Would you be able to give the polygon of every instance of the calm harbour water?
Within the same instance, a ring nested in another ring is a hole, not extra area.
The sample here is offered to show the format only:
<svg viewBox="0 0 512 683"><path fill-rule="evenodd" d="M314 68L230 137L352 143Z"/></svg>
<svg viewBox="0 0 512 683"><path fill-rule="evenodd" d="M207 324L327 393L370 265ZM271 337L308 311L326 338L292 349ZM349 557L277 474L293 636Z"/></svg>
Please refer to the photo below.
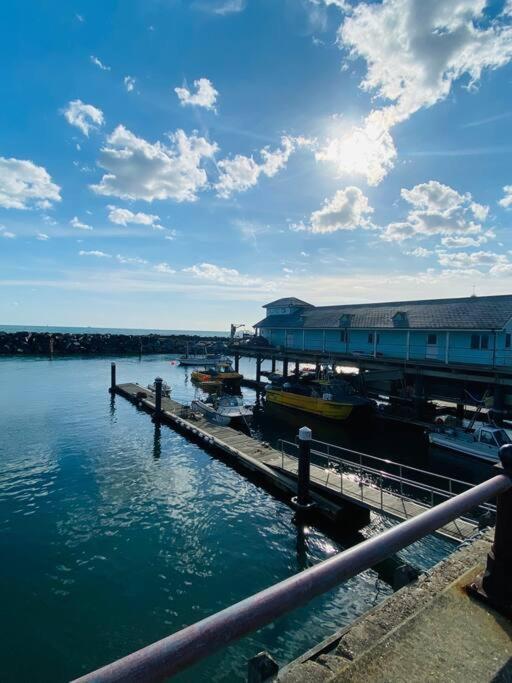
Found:
<svg viewBox="0 0 512 683"><path fill-rule="evenodd" d="M344 545L312 527L297 530L290 508L225 464L165 426L158 432L147 415L117 396L113 401L107 392L111 359L0 358L1 395L0 548L1 639L0 680L4 683L63 682L179 629L338 552ZM282 665L392 593L381 572L370 570L180 676L179 681L243 681L247 659L263 649L270 651ZM419 465L426 456L410 435L396 437L379 427L362 433L314 424L316 436L373 452L404 458L412 449ZM118 381L148 382L159 374L172 384L175 399L188 402L194 395L189 370L171 364L164 356L117 359ZM453 548L452 544L431 536L399 554L417 567L428 568ZM254 428L268 441L294 434L303 418L282 416L261 417ZM375 515L366 534L377 532L390 523ZM254 365L248 360L240 366L247 377L254 374ZM473 469L462 478L482 478L486 474ZM445 471L446 461L430 464Z"/></svg>

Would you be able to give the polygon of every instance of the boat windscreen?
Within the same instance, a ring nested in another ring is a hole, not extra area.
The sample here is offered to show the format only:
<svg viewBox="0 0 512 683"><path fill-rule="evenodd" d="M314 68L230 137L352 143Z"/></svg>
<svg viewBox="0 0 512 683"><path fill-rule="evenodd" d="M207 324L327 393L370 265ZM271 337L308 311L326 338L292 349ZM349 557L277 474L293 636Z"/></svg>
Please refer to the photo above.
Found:
<svg viewBox="0 0 512 683"><path fill-rule="evenodd" d="M497 442L500 447L503 445L511 443L512 441L505 430L497 430L495 433L495 437Z"/></svg>

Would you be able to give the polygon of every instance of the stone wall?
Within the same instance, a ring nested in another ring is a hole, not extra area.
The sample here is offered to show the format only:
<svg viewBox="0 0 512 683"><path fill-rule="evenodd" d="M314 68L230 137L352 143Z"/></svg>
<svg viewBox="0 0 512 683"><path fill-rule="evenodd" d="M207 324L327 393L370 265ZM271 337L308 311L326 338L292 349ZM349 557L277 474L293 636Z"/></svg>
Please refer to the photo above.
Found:
<svg viewBox="0 0 512 683"><path fill-rule="evenodd" d="M184 353L189 345L189 351L203 352L206 343L208 352L223 351L226 347L227 338L218 337L200 337L196 335L173 335L165 336L157 335L93 334L44 333L18 332L14 333L0 332L0 355L50 355L53 350L53 355L76 355L147 354L162 353L177 354Z"/></svg>

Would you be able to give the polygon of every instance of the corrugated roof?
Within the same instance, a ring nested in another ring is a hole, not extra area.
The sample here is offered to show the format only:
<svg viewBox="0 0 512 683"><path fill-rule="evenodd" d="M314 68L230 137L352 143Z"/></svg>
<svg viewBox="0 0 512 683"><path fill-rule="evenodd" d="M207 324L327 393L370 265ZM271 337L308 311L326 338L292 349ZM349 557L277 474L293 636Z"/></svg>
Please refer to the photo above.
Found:
<svg viewBox="0 0 512 683"><path fill-rule="evenodd" d="M305 306L311 307L311 304L297 298L293 297L286 298L282 298L269 303L264 305L263 308L266 308L272 306L288 306L292 305Z"/></svg>
<svg viewBox="0 0 512 683"><path fill-rule="evenodd" d="M512 318L512 295L500 295L449 299L392 302L369 304L313 307L290 315L271 316L257 323L257 327L275 327L336 328L340 326L340 317L344 314L350 315L350 329L393 329L397 327L413 329L449 329L458 330L481 329L502 329ZM397 325L393 318L398 311L406 313L406 320Z"/></svg>

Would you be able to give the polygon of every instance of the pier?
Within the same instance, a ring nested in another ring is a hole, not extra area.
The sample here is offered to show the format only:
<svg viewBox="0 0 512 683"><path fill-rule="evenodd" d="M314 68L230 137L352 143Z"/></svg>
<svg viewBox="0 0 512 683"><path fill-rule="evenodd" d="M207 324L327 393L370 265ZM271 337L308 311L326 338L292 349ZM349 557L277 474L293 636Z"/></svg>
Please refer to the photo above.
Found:
<svg viewBox="0 0 512 683"><path fill-rule="evenodd" d="M309 469L309 493L314 506L313 513L339 525L346 533L361 529L369 523L371 510L400 521L418 516L441 501L450 499L463 490L471 489L471 485L438 475L436 485L425 484L412 479L413 474L428 475L420 470L363 454L354 454L360 459L357 463L343 456L353 452L328 444L314 441L311 451L311 463ZM217 426L180 403L170 398L156 396L154 392L135 383L115 384L115 366L112 367L111 391L138 405L152 415L154 419L167 424L205 447L222 455L229 461L258 476L265 485L292 496L296 494L299 477L298 445L282 440L280 451L230 427ZM467 517L454 519L434 532L455 541L463 541L472 537L478 529L478 521ZM485 505L480 512L492 512L492 506ZM393 468L400 468L393 474Z"/></svg>

